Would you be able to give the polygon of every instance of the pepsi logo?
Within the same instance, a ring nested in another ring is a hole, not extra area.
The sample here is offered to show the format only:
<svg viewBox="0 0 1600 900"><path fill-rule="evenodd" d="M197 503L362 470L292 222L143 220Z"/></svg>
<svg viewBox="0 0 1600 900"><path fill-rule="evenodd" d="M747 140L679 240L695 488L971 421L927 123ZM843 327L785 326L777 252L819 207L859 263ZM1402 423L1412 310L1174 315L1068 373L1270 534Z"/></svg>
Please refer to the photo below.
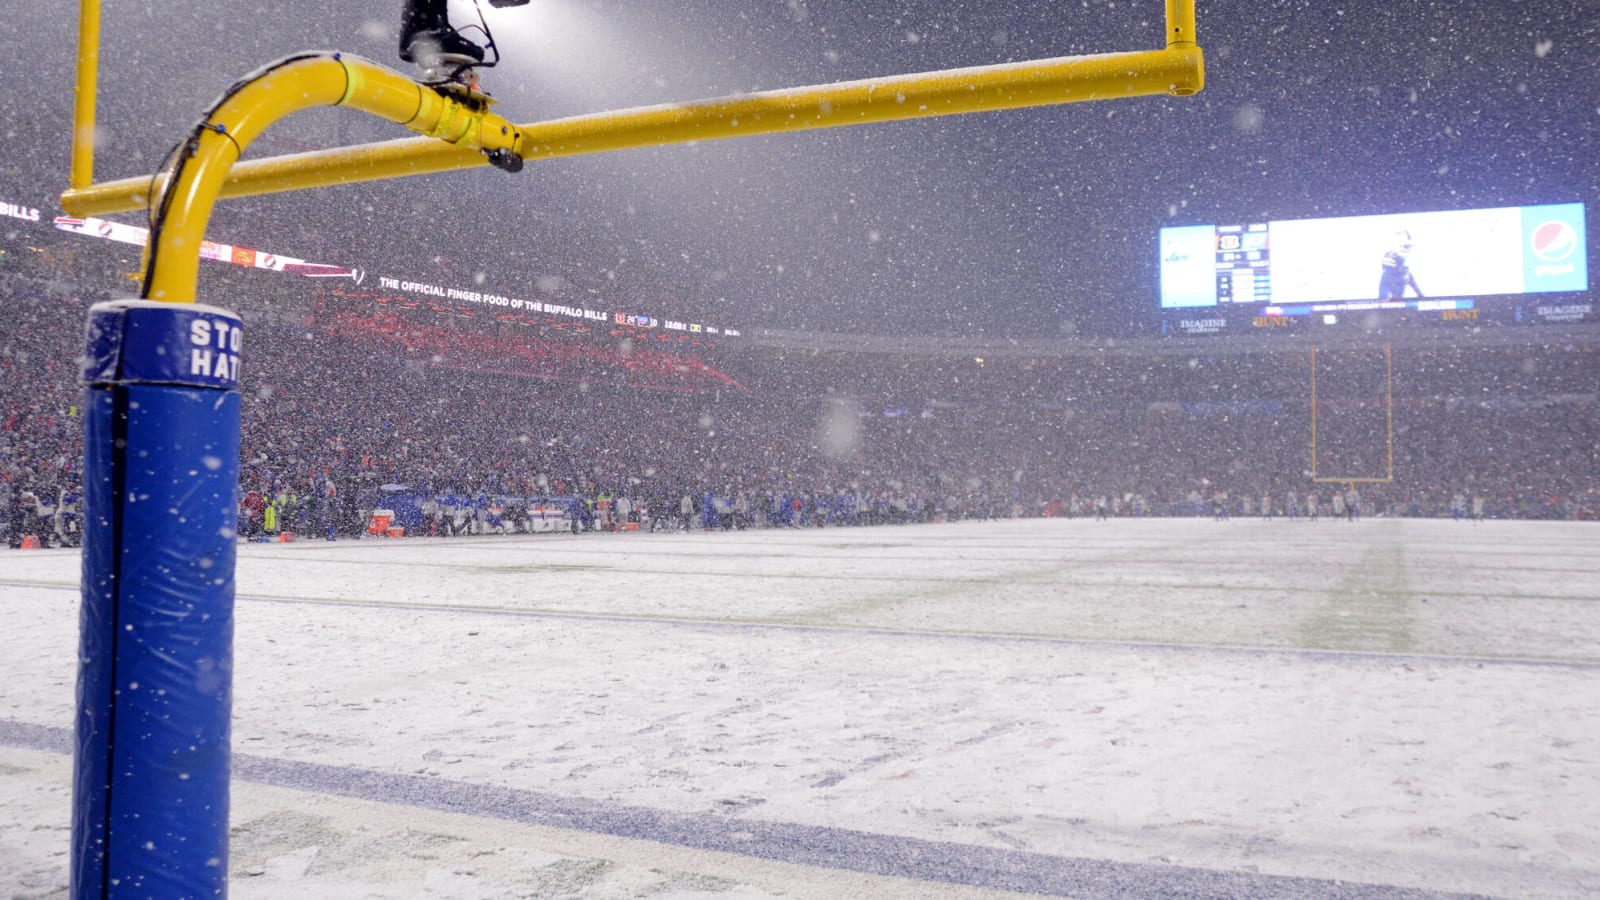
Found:
<svg viewBox="0 0 1600 900"><path fill-rule="evenodd" d="M1579 241L1576 229L1567 221L1551 220L1540 224L1533 230L1530 241L1530 248L1534 255L1545 262L1560 262L1572 257L1577 250Z"/></svg>

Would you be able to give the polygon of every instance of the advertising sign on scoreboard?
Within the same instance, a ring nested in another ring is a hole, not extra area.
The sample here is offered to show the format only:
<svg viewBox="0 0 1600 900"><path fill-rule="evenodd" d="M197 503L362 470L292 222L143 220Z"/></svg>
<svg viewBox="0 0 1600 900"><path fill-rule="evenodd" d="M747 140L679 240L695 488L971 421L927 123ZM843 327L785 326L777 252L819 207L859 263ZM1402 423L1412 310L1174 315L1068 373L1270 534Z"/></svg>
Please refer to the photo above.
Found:
<svg viewBox="0 0 1600 900"><path fill-rule="evenodd" d="M1479 298L1588 291L1588 251L1584 204L1571 204L1428 212L1162 228L1159 236L1161 309L1186 315L1233 310L1253 317L1292 317L1369 310L1444 311L1474 309Z"/></svg>

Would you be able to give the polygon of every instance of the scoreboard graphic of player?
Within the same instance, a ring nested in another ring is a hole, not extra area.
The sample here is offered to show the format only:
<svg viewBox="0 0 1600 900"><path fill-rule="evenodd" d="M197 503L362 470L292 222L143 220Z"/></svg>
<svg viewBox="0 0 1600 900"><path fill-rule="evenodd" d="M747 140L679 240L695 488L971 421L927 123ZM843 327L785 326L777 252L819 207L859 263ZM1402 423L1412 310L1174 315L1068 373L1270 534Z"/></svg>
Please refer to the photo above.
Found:
<svg viewBox="0 0 1600 900"><path fill-rule="evenodd" d="M1253 316L1295 316L1375 309L1447 310L1472 308L1476 298L1585 291L1589 288L1584 204L1570 204L1426 212L1162 228L1159 236L1162 310L1251 306Z"/></svg>

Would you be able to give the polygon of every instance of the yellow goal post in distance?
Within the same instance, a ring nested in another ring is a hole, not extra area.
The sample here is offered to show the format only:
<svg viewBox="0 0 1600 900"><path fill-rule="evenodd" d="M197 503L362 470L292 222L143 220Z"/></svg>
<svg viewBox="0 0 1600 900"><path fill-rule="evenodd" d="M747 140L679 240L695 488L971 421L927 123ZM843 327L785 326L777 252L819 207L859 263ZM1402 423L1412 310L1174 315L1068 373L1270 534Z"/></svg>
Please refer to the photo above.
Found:
<svg viewBox="0 0 1600 900"><path fill-rule="evenodd" d="M1393 384L1393 361L1392 344L1384 344L1385 383L1384 405L1385 413L1385 447L1386 473L1382 476L1329 476L1322 474L1319 468L1319 401L1317 375L1317 347L1312 346L1310 350L1310 402L1311 482L1316 483L1330 483L1347 484L1352 489L1358 484L1385 484L1394 482L1395 462L1395 446Z"/></svg>

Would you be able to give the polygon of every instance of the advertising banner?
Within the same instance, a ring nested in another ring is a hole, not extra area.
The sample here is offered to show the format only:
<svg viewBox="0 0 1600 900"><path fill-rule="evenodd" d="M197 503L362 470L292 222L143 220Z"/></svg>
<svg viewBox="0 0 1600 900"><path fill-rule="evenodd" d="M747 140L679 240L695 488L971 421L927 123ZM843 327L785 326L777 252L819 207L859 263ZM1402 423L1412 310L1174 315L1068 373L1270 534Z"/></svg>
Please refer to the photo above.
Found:
<svg viewBox="0 0 1600 900"><path fill-rule="evenodd" d="M203 241L200 251L200 258L228 262L243 266L300 275L308 277L348 279L359 285L365 280L365 272L360 269L314 263L301 259L263 252L248 248ZM143 247L148 241L148 229L93 217L83 218L56 216L53 224L59 230Z"/></svg>
<svg viewBox="0 0 1600 900"><path fill-rule="evenodd" d="M376 290L498 308L509 311L568 319L600 326L615 325L647 332L652 329L722 337L741 337L741 331L730 328L665 319L640 313L592 309L559 303L509 296L481 290L379 275L376 279ZM358 286L368 281L365 269L318 263L245 247L204 241L200 249L200 258L314 278L347 279ZM56 216L52 224L60 231L143 247L148 241L149 233L146 228L93 217L83 218ZM39 221L39 210L7 202L0 202L0 214L31 221Z"/></svg>

